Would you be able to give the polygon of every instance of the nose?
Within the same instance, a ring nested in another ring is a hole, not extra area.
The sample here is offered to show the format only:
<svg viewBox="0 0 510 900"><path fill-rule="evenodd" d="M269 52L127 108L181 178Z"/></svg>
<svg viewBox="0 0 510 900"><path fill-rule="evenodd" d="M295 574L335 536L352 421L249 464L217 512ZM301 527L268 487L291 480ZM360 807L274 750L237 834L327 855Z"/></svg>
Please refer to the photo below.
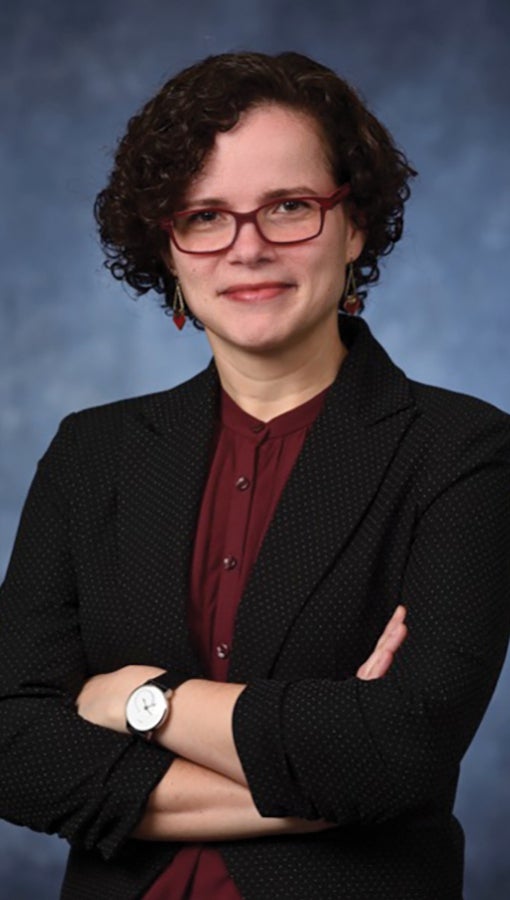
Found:
<svg viewBox="0 0 510 900"><path fill-rule="evenodd" d="M254 222L241 222L234 242L228 250L227 255L231 262L241 262L245 264L253 264L265 259L272 259L274 255L274 246L265 240L258 230Z"/></svg>

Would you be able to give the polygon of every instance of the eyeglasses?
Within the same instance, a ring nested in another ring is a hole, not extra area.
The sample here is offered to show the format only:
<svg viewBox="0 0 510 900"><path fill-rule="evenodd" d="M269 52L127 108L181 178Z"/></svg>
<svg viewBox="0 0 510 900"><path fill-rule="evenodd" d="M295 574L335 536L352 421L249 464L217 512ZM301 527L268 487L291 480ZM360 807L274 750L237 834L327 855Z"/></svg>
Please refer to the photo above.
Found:
<svg viewBox="0 0 510 900"><path fill-rule="evenodd" d="M243 224L249 222L254 224L260 236L268 243L282 245L299 243L311 240L320 235L323 229L325 213L343 200L350 193L350 185L344 184L327 197L305 196L280 198L264 204L249 212L243 213L216 207L193 208L177 212L171 217L161 221L161 228L166 231L177 248L183 252L193 254L220 253L233 245Z"/></svg>

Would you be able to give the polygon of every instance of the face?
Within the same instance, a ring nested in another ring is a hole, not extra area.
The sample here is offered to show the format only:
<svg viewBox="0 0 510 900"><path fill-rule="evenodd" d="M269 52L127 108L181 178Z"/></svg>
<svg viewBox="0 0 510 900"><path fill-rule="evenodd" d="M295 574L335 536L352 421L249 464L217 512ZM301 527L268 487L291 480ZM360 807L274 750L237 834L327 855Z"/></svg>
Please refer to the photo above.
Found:
<svg viewBox="0 0 510 900"><path fill-rule="evenodd" d="M232 247L217 254L194 255L185 253L170 244L170 268L178 278L189 307L204 326L215 355L238 353L280 354L289 349L306 353L313 342L324 340L331 345L331 334L338 335L337 316L338 302L343 289L346 263L359 255L363 245L362 235L349 219L343 203L326 212L322 234L307 242L291 245L269 244L257 231L254 223L243 223ZM337 188L327 158L324 141L313 118L278 105L266 105L246 111L232 130L219 134L203 168L186 195L183 208L222 207L240 212L250 211L272 198L311 195L327 197Z"/></svg>

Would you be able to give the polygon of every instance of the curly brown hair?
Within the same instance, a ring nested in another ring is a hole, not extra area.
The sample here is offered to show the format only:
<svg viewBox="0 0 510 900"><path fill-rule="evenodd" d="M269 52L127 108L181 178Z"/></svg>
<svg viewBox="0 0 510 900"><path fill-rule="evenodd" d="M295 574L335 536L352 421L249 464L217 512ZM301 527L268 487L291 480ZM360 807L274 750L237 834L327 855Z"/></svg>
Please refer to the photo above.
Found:
<svg viewBox="0 0 510 900"><path fill-rule="evenodd" d="M403 207L410 194L409 179L417 174L385 128L366 107L354 89L330 69L301 54L289 51L274 56L251 52L236 52L207 57L166 82L156 95L129 121L126 133L119 144L109 182L96 198L94 210L106 259L105 264L115 278L126 282L139 296L152 289L164 297L163 306L170 310L176 282L162 258L168 247L168 236L161 228L161 221L178 210L193 177L200 172L217 134L231 129L245 110L264 103L275 103L312 116L323 133L336 184L350 183L349 207L351 216L367 235L363 250L353 267L358 287L379 281L379 258L390 253L403 232ZM367 290L357 291L363 300Z"/></svg>

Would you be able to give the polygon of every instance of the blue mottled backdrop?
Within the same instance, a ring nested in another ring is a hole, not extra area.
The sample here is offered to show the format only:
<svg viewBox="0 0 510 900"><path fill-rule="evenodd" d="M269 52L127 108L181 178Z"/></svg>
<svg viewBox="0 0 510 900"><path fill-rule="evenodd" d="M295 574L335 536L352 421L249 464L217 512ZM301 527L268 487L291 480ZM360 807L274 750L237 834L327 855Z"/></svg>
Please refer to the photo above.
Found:
<svg viewBox="0 0 510 900"><path fill-rule="evenodd" d="M135 303L103 270L91 213L94 195L103 185L111 160L111 151L129 115L172 73L204 55L234 49L274 51L291 48L313 55L353 81L410 156L420 173L409 208L405 239L384 267L382 284L373 291L366 315L378 337L411 377L470 393L510 410L510 311L507 274L510 255L510 5L507 0L313 0L260 0L251 3L240 0L88 0L82 3L65 0L3 0L0 12L0 150L1 214L0 375L1 470L0 569L6 566L23 498L36 463L64 414L74 409L173 385L202 367L209 355L203 338L190 328L178 335L153 298ZM507 664L492 706L465 760L457 810L467 832L466 900L507 900L510 895L510 730L507 699L510 671ZM0 897L4 900L50 900L57 897L66 851L63 842L0 822Z"/></svg>

